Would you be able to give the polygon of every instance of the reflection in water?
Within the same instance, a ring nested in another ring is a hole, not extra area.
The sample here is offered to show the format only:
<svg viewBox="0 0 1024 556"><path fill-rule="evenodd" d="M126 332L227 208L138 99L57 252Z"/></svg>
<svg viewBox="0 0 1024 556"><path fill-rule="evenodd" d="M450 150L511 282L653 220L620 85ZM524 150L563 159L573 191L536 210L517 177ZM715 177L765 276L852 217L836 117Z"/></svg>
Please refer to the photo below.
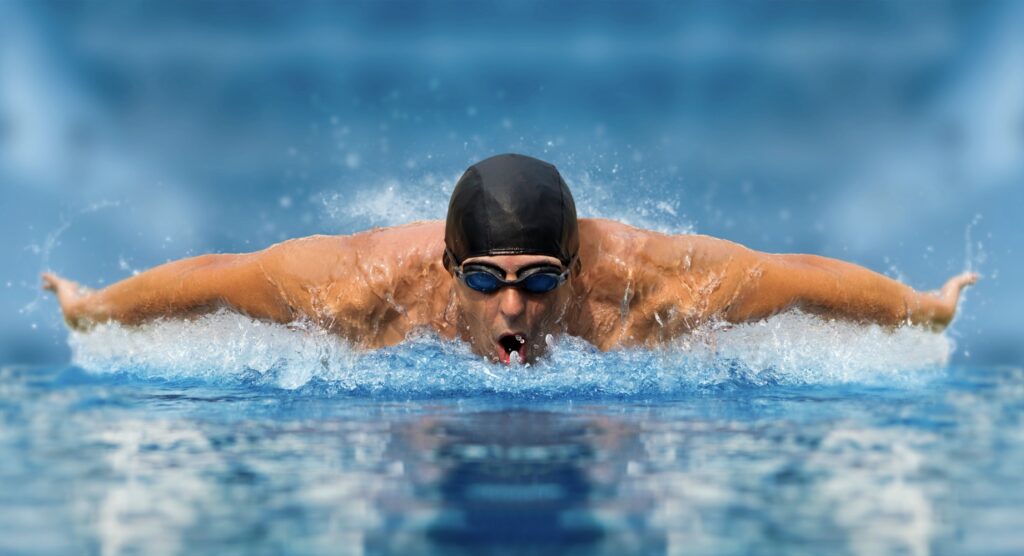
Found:
<svg viewBox="0 0 1024 556"><path fill-rule="evenodd" d="M87 480L77 487L77 522L96 535L102 553L133 552L162 539L149 553L178 553L194 546L270 546L292 551L323 553L341 546L372 554L467 554L481 552L555 554L745 553L768 537L776 549L799 552L804 546L845 546L854 554L888 553L927 554L939 535L936 520L947 495L944 483L927 480L943 472L922 453L937 440L932 432L818 420L800 423L784 419L732 420L728 414L710 418L705 407L678 404L687 412L696 410L706 416L671 415L673 409L634 407L628 412L523 409L464 411L448 406L419 407L413 412L384 410L373 416L321 416L304 411L283 422L230 423L188 419L113 419L92 439L104 455L103 481ZM730 410L753 411L744 401Z"/></svg>
<svg viewBox="0 0 1024 556"><path fill-rule="evenodd" d="M32 552L120 554L210 553L223 554L824 554L1022 553L1021 473L1024 450L1024 373L1019 369L970 370L942 383L911 388L754 388L714 391L675 400L579 405L569 401L524 402L495 399L393 402L289 394L278 390L192 386L0 370L0 554Z"/></svg>
<svg viewBox="0 0 1024 556"><path fill-rule="evenodd" d="M844 546L852 554L930 554L930 545L938 540L935 505L946 503L938 465L928 463L922 452L937 441L933 433L889 427L860 427L850 422L832 421L801 423L782 418L756 422L712 422L700 420L649 421L640 433L646 453L632 475L656 498L650 526L665 530L668 553L747 553L767 538L776 553L817 553L813 548Z"/></svg>
<svg viewBox="0 0 1024 556"><path fill-rule="evenodd" d="M594 459L594 451L578 426L563 427L549 414L513 413L485 413L472 421L480 427L471 427L454 423L439 431L440 445L433 451L444 472L436 487L441 500L442 513L430 527L430 537L444 544L469 545L495 543L538 544L549 546L589 544L600 538L601 530L585 507L593 489L586 474L586 465Z"/></svg>
<svg viewBox="0 0 1024 556"><path fill-rule="evenodd" d="M287 551L322 553L337 550L375 554L455 554L488 551L540 554L623 554L663 552L663 541L644 525L650 497L623 489L629 454L638 452L634 427L626 421L606 416L531 410L461 412L449 407L431 407L415 413L384 411L377 415L313 418L304 407L304 418L279 422L226 422L189 419L111 419L85 442L102 455L102 465L76 486L75 521L96 543L99 553L181 553L192 547L270 546ZM175 403L193 404L198 400L173 395Z"/></svg>
<svg viewBox="0 0 1024 556"><path fill-rule="evenodd" d="M488 411L428 418L411 422L395 436L392 453L405 459L412 476L414 501L402 501L391 510L401 513L408 505L426 505L435 509L419 528L400 517L393 529L382 532L369 543L374 552L398 552L399 546L442 554L471 553L482 549L534 553L561 553L614 554L658 551L661 544L655 536L636 536L619 516L623 507L634 513L647 505L641 500L623 500L619 487L628 463L621 456L636 449L632 430L622 422L610 418L517 409L503 412ZM643 523L639 517L632 526Z"/></svg>
<svg viewBox="0 0 1024 556"><path fill-rule="evenodd" d="M523 409L468 411L437 405L410 413L386 410L375 416L319 416L305 411L284 422L237 423L188 419L112 419L86 443L104 458L74 487L76 520L104 553L179 553L195 546L270 546L284 550L320 553L342 546L374 554L464 554L486 552L549 554L744 553L767 537L775 548L799 552L803 546L845 546L854 554L888 553L927 554L939 536L936 505L948 500L944 483L928 480L942 475L941 466L928 462L922 452L937 441L934 434L924 430L857 426L846 422L814 421L705 419L639 407L618 416L598 408L584 412Z"/></svg>

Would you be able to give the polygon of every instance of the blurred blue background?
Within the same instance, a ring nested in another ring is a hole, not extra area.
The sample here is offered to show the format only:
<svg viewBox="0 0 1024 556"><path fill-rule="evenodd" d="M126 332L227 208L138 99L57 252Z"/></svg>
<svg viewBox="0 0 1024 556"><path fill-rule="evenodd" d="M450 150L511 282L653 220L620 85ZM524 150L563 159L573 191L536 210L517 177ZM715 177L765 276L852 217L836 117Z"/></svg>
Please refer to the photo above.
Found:
<svg viewBox="0 0 1024 556"><path fill-rule="evenodd" d="M442 218L451 184L467 165L492 154L515 150L558 164L579 198L582 216L610 216L669 231L692 230L731 239L761 250L809 252L851 260L929 290L968 266L985 276L968 298L952 332L960 346L955 359L988 365L1024 361L1019 324L1024 313L1021 210L1024 196L1024 3L960 2L581 3L569 2L359 3L199 2L180 1L124 3L0 2L0 312L0 363L63 362L69 357L56 303L38 292L38 272L49 268L95 287L164 261L204 252L254 250L285 238L314 233L341 233L418 218Z"/></svg>

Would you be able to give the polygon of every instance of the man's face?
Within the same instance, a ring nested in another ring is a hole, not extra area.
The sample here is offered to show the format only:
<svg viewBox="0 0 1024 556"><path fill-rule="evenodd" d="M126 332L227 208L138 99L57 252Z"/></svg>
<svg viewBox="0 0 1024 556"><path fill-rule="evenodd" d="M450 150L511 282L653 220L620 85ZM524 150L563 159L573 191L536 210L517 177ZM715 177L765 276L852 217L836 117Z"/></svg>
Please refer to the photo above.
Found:
<svg viewBox="0 0 1024 556"><path fill-rule="evenodd" d="M561 329L561 320L571 294L569 281L547 293L531 293L516 287L502 287L491 293L478 292L456 279L456 290L464 323L463 338L470 342L474 352L492 360L508 363L517 358L522 362L532 362L546 350L546 334L557 334ZM557 258L534 255L507 255L469 258L460 267L467 272L479 264L488 267L507 280L513 281L531 269L543 267L562 273L564 266Z"/></svg>

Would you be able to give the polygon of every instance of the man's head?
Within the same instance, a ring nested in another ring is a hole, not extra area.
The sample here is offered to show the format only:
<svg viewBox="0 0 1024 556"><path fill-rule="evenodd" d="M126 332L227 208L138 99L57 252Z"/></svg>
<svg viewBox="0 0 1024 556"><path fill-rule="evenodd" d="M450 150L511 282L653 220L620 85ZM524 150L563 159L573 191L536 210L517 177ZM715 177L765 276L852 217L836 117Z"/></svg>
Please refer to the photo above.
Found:
<svg viewBox="0 0 1024 556"><path fill-rule="evenodd" d="M451 197L445 231L445 266L458 279L455 287L460 303L467 338L477 353L505 362L518 356L521 361L532 361L545 350L545 335L559 332L561 318L570 299L569 288L564 286L568 273L578 268L577 254L579 243L575 205L570 191L554 166L527 156L508 154L489 158L470 167L459 180Z"/></svg>

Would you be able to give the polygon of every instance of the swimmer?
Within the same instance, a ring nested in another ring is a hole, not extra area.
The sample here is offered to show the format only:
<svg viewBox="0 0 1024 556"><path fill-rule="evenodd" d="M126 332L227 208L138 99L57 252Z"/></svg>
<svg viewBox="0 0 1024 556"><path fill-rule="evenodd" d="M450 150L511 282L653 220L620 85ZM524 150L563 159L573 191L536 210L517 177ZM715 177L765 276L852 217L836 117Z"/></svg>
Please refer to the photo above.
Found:
<svg viewBox="0 0 1024 556"><path fill-rule="evenodd" d="M566 334L582 338L602 350L661 344L711 322L744 323L795 309L831 318L893 326L912 325L941 330L953 320L961 290L978 279L974 273L951 277L937 293L920 293L899 282L853 264L813 255L762 253L728 241L700 235L666 235L603 219L577 219L573 197L555 166L527 156L506 153L469 167L454 187L445 222L426 221L343 236L320 235L290 240L248 254L210 254L167 263L95 291L50 273L43 274L44 288L56 294L68 326L82 330L109 320L134 325L161 318L186 318L222 309L277 323L312 322L364 349L395 345L416 329L432 329L445 339L463 339L479 355L501 363L532 362L544 354L550 337Z"/></svg>

